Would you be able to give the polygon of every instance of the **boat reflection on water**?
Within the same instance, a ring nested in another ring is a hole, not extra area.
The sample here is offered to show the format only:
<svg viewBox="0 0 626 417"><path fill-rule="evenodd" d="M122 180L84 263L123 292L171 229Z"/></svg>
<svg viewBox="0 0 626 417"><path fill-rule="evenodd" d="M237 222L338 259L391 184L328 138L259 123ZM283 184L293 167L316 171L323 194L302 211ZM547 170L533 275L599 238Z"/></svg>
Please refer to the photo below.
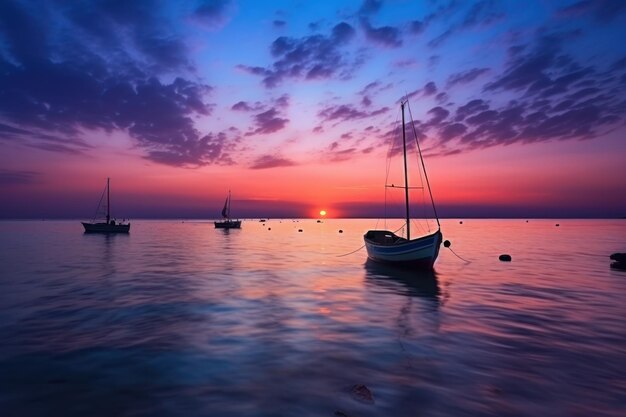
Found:
<svg viewBox="0 0 626 417"><path fill-rule="evenodd" d="M438 307L441 292L439 286L435 270L408 270L398 266L382 264L369 259L364 263L366 284L372 284L388 292L411 297L418 297L430 300Z"/></svg>

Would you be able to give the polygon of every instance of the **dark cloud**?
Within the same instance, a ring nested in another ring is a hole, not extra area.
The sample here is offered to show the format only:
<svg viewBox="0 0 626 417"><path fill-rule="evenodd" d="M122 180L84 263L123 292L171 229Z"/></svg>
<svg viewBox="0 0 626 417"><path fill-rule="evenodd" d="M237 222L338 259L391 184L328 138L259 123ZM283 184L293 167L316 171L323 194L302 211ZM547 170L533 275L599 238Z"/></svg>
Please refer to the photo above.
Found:
<svg viewBox="0 0 626 417"><path fill-rule="evenodd" d="M286 26L287 24L287 22L283 20L274 20L273 22L273 26L277 28L282 28Z"/></svg>
<svg viewBox="0 0 626 417"><path fill-rule="evenodd" d="M428 58L428 66L431 70L432 69L437 65L438 65L441 59L442 58L438 55L433 55Z"/></svg>
<svg viewBox="0 0 626 417"><path fill-rule="evenodd" d="M432 48L436 48L440 46L451 36L454 34L454 29L450 28L451 29L448 29L438 36L434 38L428 42L428 46Z"/></svg>
<svg viewBox="0 0 626 417"><path fill-rule="evenodd" d="M442 104L448 101L449 97L447 93L443 92L440 93L435 96L435 99L439 104Z"/></svg>
<svg viewBox="0 0 626 417"><path fill-rule="evenodd" d="M257 102L252 103L245 101L240 101L236 103L231 107L231 110L246 112L250 112L255 111L257 112L263 110L267 108L267 106L262 103L257 101Z"/></svg>
<svg viewBox="0 0 626 417"><path fill-rule="evenodd" d="M230 146L231 142L226 133L222 132L216 134L209 134L193 140L177 142L164 149L155 145L154 150L149 151L146 158L156 162L176 166L212 164L230 165L235 164L227 151ZM201 160L197 159L199 155L203 156Z"/></svg>
<svg viewBox="0 0 626 417"><path fill-rule="evenodd" d="M376 116L390 111L388 107L384 107L371 111L365 111L356 109L353 105L343 104L342 105L328 106L319 111L318 115L322 120L324 122L336 121L337 122L347 121L361 119L367 117Z"/></svg>
<svg viewBox="0 0 626 417"><path fill-rule="evenodd" d="M464 124L460 123L452 123L446 125L439 130L439 134L442 141L446 142L452 139L460 136L466 132L468 128Z"/></svg>
<svg viewBox="0 0 626 417"><path fill-rule="evenodd" d="M487 103L481 99L474 99L463 105L458 107L456 110L456 116L455 120L460 121L464 120L468 116L474 114L478 112L487 110L489 107Z"/></svg>
<svg viewBox="0 0 626 417"><path fill-rule="evenodd" d="M555 49L556 59L539 59L531 47L528 52L515 58L504 72L502 78L497 80L498 86L508 92L521 91L521 99L511 101L506 105L493 107L485 99L475 99L457 107L454 113L454 121L447 121L451 111L440 106L427 111L430 118L427 123L419 125L427 134L439 140L438 151L444 154L455 149L478 149L501 145L577 139L592 139L605 133L623 121L626 110L623 90L617 90L615 85L605 85L603 89L598 87L582 87L573 81L599 76L592 68L579 67L568 57L559 58L559 51ZM518 69L526 67L527 73ZM571 76L558 75L563 72ZM509 75L518 74L516 78Z"/></svg>
<svg viewBox="0 0 626 417"><path fill-rule="evenodd" d="M504 13L498 10L499 3L494 0L484 0L474 3L465 16L459 28L468 28L481 25L482 26L490 25L496 21L502 19L505 15Z"/></svg>
<svg viewBox="0 0 626 417"><path fill-rule="evenodd" d="M423 89L423 95L425 96L429 96L433 95L437 93L437 88L434 82L431 81L426 84Z"/></svg>
<svg viewBox="0 0 626 417"><path fill-rule="evenodd" d="M393 66L399 68L405 68L416 67L417 65L417 61L413 59L404 59L400 60L397 60L393 62Z"/></svg>
<svg viewBox="0 0 626 417"><path fill-rule="evenodd" d="M434 20L446 15L452 14L456 12L461 12L461 17L456 22L452 24L442 33L428 42L428 46L432 48L436 48L440 46L453 35L468 29L482 26L486 26L504 18L505 14L499 8L503 5L493 0L481 0L472 4L469 9L464 10L465 3L459 3L451 2L446 9L442 9L439 13L428 16L428 21Z"/></svg>
<svg viewBox="0 0 626 417"><path fill-rule="evenodd" d="M289 121L281 115L281 111L288 107L290 99L289 95L284 94L276 98L272 99L265 103L258 102L250 103L243 101L238 102L231 107L232 110L246 112L259 112L253 116L254 126L244 135L249 136L257 134L262 134L273 133L283 129Z"/></svg>
<svg viewBox="0 0 626 417"><path fill-rule="evenodd" d="M466 84L475 80L482 75L490 71L488 68L472 68L472 69L457 73L453 74L448 77L447 83L447 87L450 88L458 84Z"/></svg>
<svg viewBox="0 0 626 417"><path fill-rule="evenodd" d="M218 28L224 24L227 19L226 15L228 8L232 2L231 0L202 0L200 4L196 9L194 13L195 18L204 24L212 28Z"/></svg>
<svg viewBox="0 0 626 417"><path fill-rule="evenodd" d="M359 10L359 14L367 16L370 15L377 13L381 8L383 3L382 0L364 0L362 5L360 9Z"/></svg>
<svg viewBox="0 0 626 417"><path fill-rule="evenodd" d="M424 31L425 27L425 26L424 22L417 20L415 20L410 22L409 27L409 32L416 35L420 34Z"/></svg>
<svg viewBox="0 0 626 417"><path fill-rule="evenodd" d="M367 39L374 44L384 47L396 48L402 46L403 42L401 36L400 30L398 28L391 26L384 26L376 28L371 25L367 19L363 18L359 21Z"/></svg>
<svg viewBox="0 0 626 417"><path fill-rule="evenodd" d="M432 125L437 125L439 124L445 119L449 116L450 112L446 109L440 106L438 106L429 110L427 113L430 117L429 124Z"/></svg>
<svg viewBox="0 0 626 417"><path fill-rule="evenodd" d="M252 106L245 101L239 101L231 107L232 110L239 111L253 111L254 109Z"/></svg>
<svg viewBox="0 0 626 417"><path fill-rule="evenodd" d="M607 23L613 20L618 16L626 12L626 2L619 0L582 0L560 9L556 13L557 16L567 18L573 18L589 16L593 17L596 21Z"/></svg>
<svg viewBox="0 0 626 417"><path fill-rule="evenodd" d="M373 81L367 85L357 93L362 96L369 95L375 95L380 92L390 89L394 85L391 83L384 84L379 81Z"/></svg>
<svg viewBox="0 0 626 417"><path fill-rule="evenodd" d="M21 170L0 169L0 185L23 185L36 183L41 180L41 173L33 171Z"/></svg>
<svg viewBox="0 0 626 417"><path fill-rule="evenodd" d="M343 22L334 26L329 36L315 35L298 38L294 38L282 36L276 39L272 44L270 50L275 60L270 68L240 65L238 67L246 72L263 77L263 83L268 88L276 87L286 79L305 79L309 80L329 78L338 74L342 77L346 77L351 74L353 64L349 63L342 48L349 43L355 34L354 28L347 23Z"/></svg>
<svg viewBox="0 0 626 417"><path fill-rule="evenodd" d="M276 132L283 129L289 121L288 119L280 117L280 113L274 108L255 115L254 117L256 128L252 131L246 134L248 135L257 134L267 134Z"/></svg>
<svg viewBox="0 0 626 417"><path fill-rule="evenodd" d="M434 82L430 81L425 84L422 88L415 90L406 94L405 99L412 99L420 96L425 97L431 96L436 94L438 90Z"/></svg>
<svg viewBox="0 0 626 417"><path fill-rule="evenodd" d="M250 167L250 169L268 169L272 168L293 166L296 165L293 161L280 156L267 154L257 158Z"/></svg>
<svg viewBox="0 0 626 417"><path fill-rule="evenodd" d="M308 24L308 28L313 32L315 32L319 31L321 27L321 22L319 21L315 21L317 22L312 22Z"/></svg>
<svg viewBox="0 0 626 417"><path fill-rule="evenodd" d="M326 153L326 159L335 162L339 162L346 161L354 157L358 152L357 148L352 147L352 148L343 149L339 150L333 150Z"/></svg>
<svg viewBox="0 0 626 417"><path fill-rule="evenodd" d="M223 153L227 139L219 134L203 134L194 127L194 117L211 115L213 105L204 102L213 89L207 85L180 77L166 77L172 81L164 82L158 76L162 74L183 73L189 66L185 44L175 34L158 3L138 2L94 2L84 5L70 5L55 10L57 19L52 20L48 14L48 4L0 2L0 40L6 53L0 55L0 121L6 126L15 126L32 133L15 132L27 146L55 152L80 153L89 148L82 139L85 130L98 130L110 133L117 131L126 132L145 152L148 159L161 163L195 166L222 162L228 159Z"/></svg>
<svg viewBox="0 0 626 417"><path fill-rule="evenodd" d="M103 52L103 59L108 60L111 53L122 54L131 60L135 50L150 61L152 66L163 71L179 70L190 66L187 56L188 49L182 39L174 35L172 23L165 17L156 1L96 1L83 4L77 4L59 9L66 12L62 19L50 19L48 23L40 25L50 36L55 28L50 23L66 20L69 27L63 28L66 45L58 45L64 49L78 48L77 52L81 55L94 48ZM71 39L67 37L67 32L75 32L75 38ZM45 57L44 52L37 57ZM38 10L30 13L39 13Z"/></svg>

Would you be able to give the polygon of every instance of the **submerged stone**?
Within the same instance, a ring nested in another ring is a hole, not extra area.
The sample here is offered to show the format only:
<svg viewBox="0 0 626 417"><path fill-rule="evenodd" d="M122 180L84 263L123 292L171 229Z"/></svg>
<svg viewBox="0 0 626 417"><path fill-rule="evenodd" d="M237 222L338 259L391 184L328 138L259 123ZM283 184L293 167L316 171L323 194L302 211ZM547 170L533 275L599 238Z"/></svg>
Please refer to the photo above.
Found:
<svg viewBox="0 0 626 417"><path fill-rule="evenodd" d="M365 385L361 384L357 384L351 387L351 391L352 397L357 400L365 403L374 404L374 399L373 395L369 389Z"/></svg>

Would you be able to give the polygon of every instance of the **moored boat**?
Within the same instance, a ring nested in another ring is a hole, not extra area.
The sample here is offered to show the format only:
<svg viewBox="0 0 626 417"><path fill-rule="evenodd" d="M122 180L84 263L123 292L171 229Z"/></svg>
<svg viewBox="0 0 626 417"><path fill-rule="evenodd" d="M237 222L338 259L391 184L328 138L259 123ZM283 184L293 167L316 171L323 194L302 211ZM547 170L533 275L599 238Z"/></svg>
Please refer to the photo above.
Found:
<svg viewBox="0 0 626 417"><path fill-rule="evenodd" d="M224 229L241 229L241 220L234 220L230 218L231 200L231 195L230 190L228 196L226 199L224 207L221 213L223 220L214 222L215 228Z"/></svg>
<svg viewBox="0 0 626 417"><path fill-rule="evenodd" d="M125 221L119 221L111 218L110 203L110 178L107 178L107 182L105 190L100 200L96 214L91 222L81 222L84 228L85 233L129 233L130 227L130 223ZM99 214L102 212L104 195L106 194L106 214L104 222L97 222L96 220Z"/></svg>
<svg viewBox="0 0 626 417"><path fill-rule="evenodd" d="M404 186L399 187L394 185L390 187L405 189L405 219L406 237L399 236L388 230L369 230L364 236L364 241L368 256L373 261L417 268L431 269L438 256L439 250L442 240L442 235L439 222L427 176L416 131L415 136L416 145L430 196L437 225L436 231L411 239L411 226L409 196L409 187L407 163L407 152L405 122L405 109L406 101L401 101L402 121L402 137L404 165Z"/></svg>

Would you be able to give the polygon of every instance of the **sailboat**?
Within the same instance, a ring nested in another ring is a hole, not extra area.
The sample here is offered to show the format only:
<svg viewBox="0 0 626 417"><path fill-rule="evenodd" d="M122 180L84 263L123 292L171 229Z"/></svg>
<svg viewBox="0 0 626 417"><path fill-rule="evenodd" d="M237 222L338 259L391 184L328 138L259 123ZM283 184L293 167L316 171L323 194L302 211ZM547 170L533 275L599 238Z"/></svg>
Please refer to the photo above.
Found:
<svg viewBox="0 0 626 417"><path fill-rule="evenodd" d="M393 231L383 230L369 230L364 236L364 241L368 256L371 260L384 263L406 266L414 268L432 269L434 263L437 258L442 238L440 223L436 211L417 136L415 135L416 144L433 208L434 213L437 223L437 230L431 233L411 239L411 223L409 207L409 188L407 162L407 152L405 122L405 107L407 100L401 102L404 169L404 186L398 188L403 188L405 192L406 230L406 238L396 235Z"/></svg>
<svg viewBox="0 0 626 417"><path fill-rule="evenodd" d="M231 198L231 194L229 189L229 193L221 213L223 220L214 222L215 228L228 229L236 228L237 229L241 228L241 220L233 220L230 218Z"/></svg>
<svg viewBox="0 0 626 417"><path fill-rule="evenodd" d="M110 214L110 178L107 178L107 182L105 190L100 200L96 214L92 222L81 222L84 228L86 233L128 233L130 228L130 223L126 222L119 222L114 219L112 221ZM106 222L96 222L96 219L101 211L103 198L106 192Z"/></svg>

